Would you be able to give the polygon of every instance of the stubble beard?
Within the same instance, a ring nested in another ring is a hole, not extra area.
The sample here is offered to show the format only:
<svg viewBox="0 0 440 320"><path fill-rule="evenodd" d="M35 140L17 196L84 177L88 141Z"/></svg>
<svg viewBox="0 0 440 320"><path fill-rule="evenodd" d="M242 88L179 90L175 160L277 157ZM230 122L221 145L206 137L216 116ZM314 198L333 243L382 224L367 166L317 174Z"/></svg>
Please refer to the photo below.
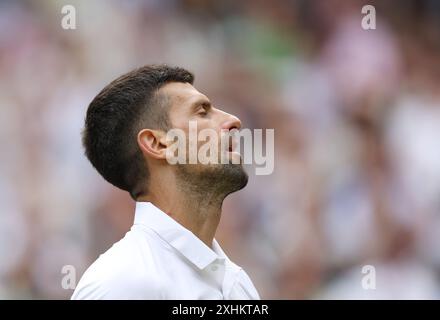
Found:
<svg viewBox="0 0 440 320"><path fill-rule="evenodd" d="M248 184L248 175L241 164L236 164L228 163L226 164L180 164L176 166L176 172L178 187L184 192L188 194L189 201L198 201L200 205L215 206L221 206L224 199L227 195L242 189Z"/></svg>

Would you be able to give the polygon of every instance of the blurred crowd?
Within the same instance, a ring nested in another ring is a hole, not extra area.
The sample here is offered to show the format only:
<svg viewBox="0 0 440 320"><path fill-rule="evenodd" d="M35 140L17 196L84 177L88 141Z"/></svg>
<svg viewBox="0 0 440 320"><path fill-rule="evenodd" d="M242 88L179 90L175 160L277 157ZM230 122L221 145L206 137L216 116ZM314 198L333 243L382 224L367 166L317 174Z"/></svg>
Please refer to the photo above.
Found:
<svg viewBox="0 0 440 320"><path fill-rule="evenodd" d="M0 299L66 299L73 291L62 287L63 266L70 265L75 268L77 281L90 263L128 231L133 221L134 204L129 195L111 186L100 177L84 156L80 136L88 104L104 85L119 75L144 64L163 63L185 67L196 74L195 86L219 107L240 117L245 128L275 128L275 165L273 175L256 176L251 169L248 187L226 199L217 238L228 255L248 272L263 299L394 299L440 299L440 181L440 2L431 0L377 1L280 1L206 1L202 0L48 1L0 1ZM61 9L67 3L76 8L76 30L66 30L61 27ZM361 7L371 3L376 9L376 30L363 30ZM366 264L375 267L376 290L366 290L362 285Z"/></svg>

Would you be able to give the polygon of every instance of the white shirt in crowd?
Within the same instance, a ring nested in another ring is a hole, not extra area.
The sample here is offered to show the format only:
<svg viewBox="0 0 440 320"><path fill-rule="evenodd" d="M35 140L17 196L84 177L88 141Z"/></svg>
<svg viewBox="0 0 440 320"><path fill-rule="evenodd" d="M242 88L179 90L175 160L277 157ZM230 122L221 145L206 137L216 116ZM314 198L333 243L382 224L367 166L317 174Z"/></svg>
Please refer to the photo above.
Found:
<svg viewBox="0 0 440 320"><path fill-rule="evenodd" d="M252 282L244 270L229 260L214 238L212 250L190 231L149 202L137 202L134 223L130 231L92 264L84 274L72 295L72 299L260 299Z"/></svg>

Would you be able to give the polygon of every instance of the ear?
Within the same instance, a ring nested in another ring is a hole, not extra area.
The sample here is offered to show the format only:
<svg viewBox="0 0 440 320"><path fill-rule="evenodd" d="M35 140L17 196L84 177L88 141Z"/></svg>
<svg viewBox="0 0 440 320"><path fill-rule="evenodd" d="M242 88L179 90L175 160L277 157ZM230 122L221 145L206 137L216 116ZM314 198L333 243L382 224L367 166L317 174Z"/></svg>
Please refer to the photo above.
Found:
<svg viewBox="0 0 440 320"><path fill-rule="evenodd" d="M138 134L137 138L137 142L144 155L148 155L150 157L157 159L166 159L166 152L167 146L165 141L166 133L162 131L158 130L146 129L142 129Z"/></svg>

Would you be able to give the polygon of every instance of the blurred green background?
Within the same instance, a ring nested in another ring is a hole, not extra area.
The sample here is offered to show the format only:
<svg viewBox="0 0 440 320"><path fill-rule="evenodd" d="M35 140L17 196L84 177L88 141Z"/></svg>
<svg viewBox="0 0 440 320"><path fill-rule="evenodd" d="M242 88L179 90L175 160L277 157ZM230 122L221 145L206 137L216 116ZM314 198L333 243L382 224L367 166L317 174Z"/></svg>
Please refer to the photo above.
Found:
<svg viewBox="0 0 440 320"><path fill-rule="evenodd" d="M319 0L309 1L205 1L199 0L73 1L0 1L0 299L66 299L73 293L61 287L63 265L75 266L78 281L86 267L128 231L133 219L134 203L127 194L112 187L96 173L83 154L80 136L87 105L103 86L119 75L144 64L163 63L185 67L196 74L195 86L213 100L215 105L239 116L246 128L275 128L275 170L271 176L255 176L251 169L248 187L226 199L217 238L228 255L248 272L263 298L278 299L339 299L440 298L440 79L440 2L424 0L382 1ZM363 30L361 7L366 4L375 5L377 15L376 30ZM76 8L76 30L63 30L61 9L67 3ZM376 271L376 290L364 290L361 285L363 265L373 265Z"/></svg>

